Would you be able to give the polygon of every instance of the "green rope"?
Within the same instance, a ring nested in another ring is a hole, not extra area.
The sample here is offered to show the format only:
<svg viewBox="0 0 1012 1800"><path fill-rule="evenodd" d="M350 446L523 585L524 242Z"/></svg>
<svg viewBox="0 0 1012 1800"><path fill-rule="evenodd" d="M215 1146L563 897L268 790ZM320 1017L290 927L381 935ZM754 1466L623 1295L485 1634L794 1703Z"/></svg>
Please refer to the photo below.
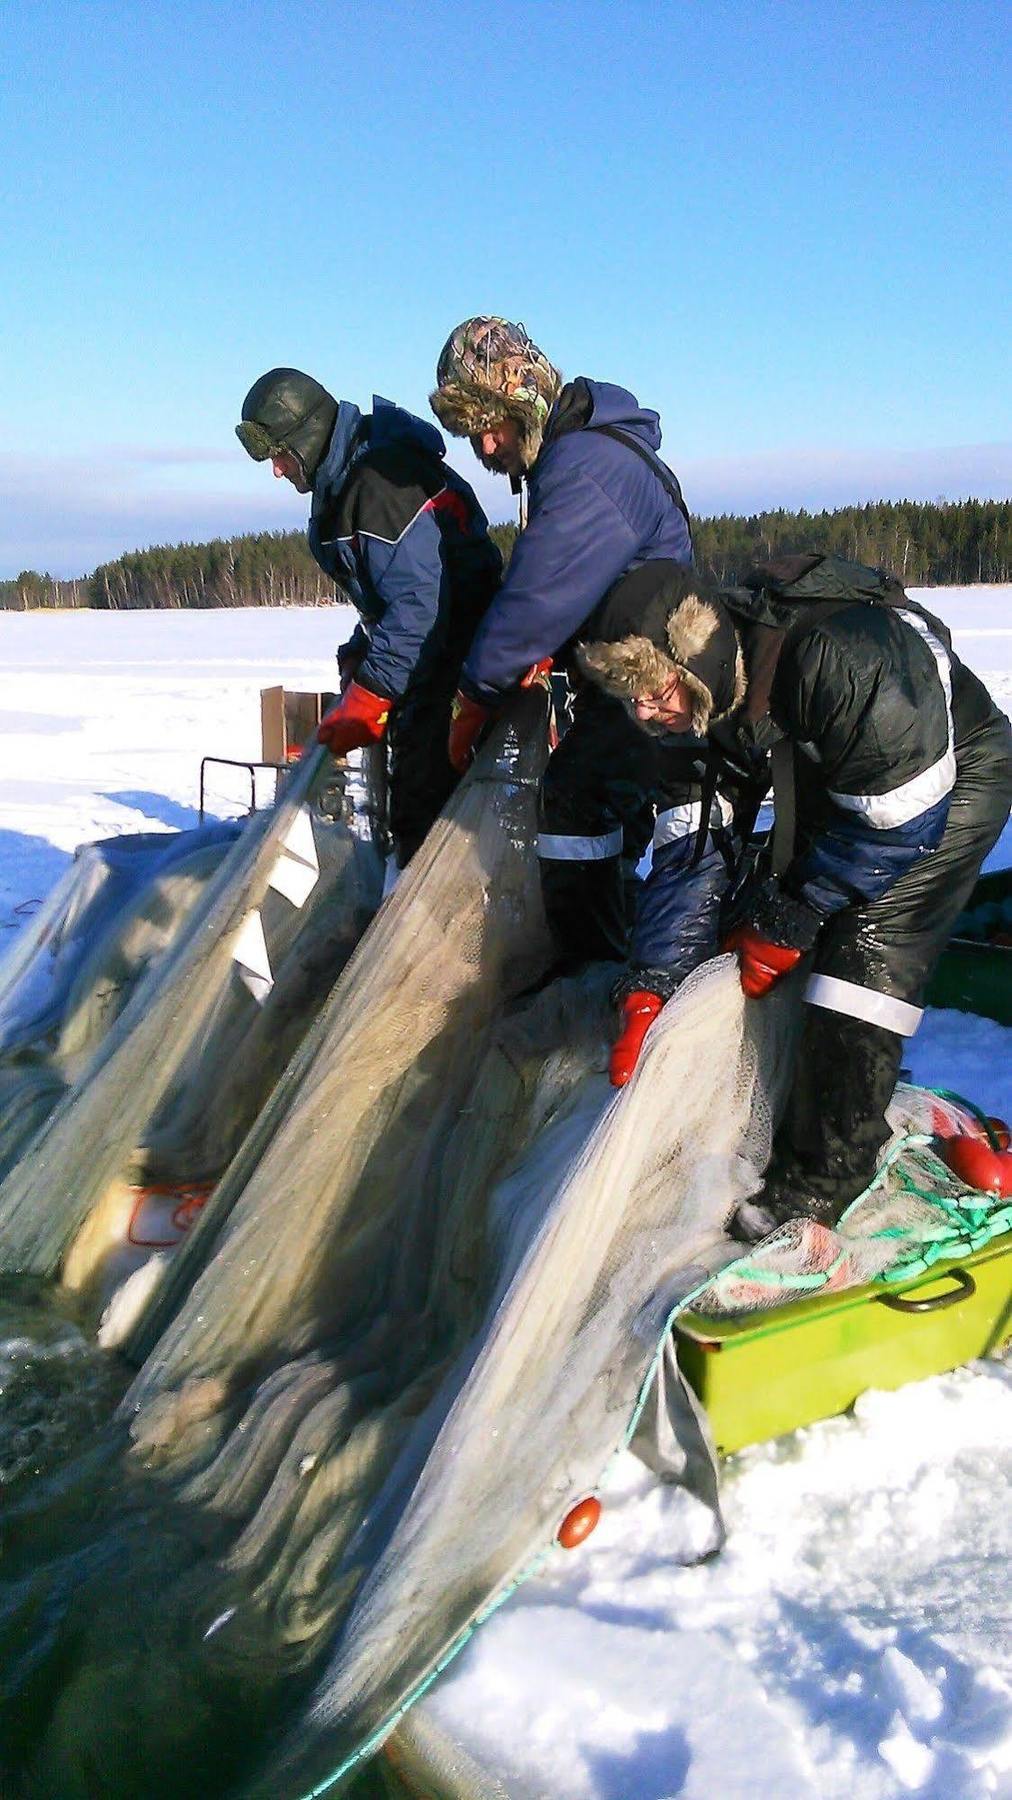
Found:
<svg viewBox="0 0 1012 1800"><path fill-rule="evenodd" d="M925 1090L964 1109L983 1126L990 1148L1000 1150L1001 1146L991 1124L990 1119L977 1105L962 1095L950 1089L938 1087L929 1087Z"/></svg>
<svg viewBox="0 0 1012 1800"><path fill-rule="evenodd" d="M1003 1231L1012 1230L1012 1204L999 1208L960 1206L939 1191L921 1188L903 1169L898 1174L903 1189L945 1213L959 1228L947 1235L921 1244L916 1255L898 1260L874 1278L884 1284L899 1284L966 1246L973 1251ZM741 1257L697 1284L670 1308L622 1438L602 1471L601 1483L631 1441L648 1398L670 1332L678 1316L716 1282L729 1276L767 1286L797 1291L813 1291L824 1286L849 1255L845 1248L827 1269L809 1274L777 1274ZM377 1752L396 1725L468 1643L477 1628L546 1563L555 1548L554 1543L538 1551L528 1564L475 1613L429 1672L378 1729L332 1773L302 1796L302 1800L315 1800L331 1791L340 1779ZM907 1151L933 1150L934 1138L922 1133L907 1133L893 1145L869 1184L844 1212L840 1225L881 1185L898 1158ZM994 1147L999 1147L985 1115L970 1102L946 1089L926 1090L962 1106L983 1124ZM912 1236L899 1225L870 1234L873 1238L901 1240Z"/></svg>

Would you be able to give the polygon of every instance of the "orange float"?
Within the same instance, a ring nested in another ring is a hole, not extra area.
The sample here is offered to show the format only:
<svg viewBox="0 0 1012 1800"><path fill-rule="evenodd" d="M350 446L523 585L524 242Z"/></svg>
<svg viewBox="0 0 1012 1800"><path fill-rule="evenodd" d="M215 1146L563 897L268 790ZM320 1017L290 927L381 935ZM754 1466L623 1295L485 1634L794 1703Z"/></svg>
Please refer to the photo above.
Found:
<svg viewBox="0 0 1012 1800"><path fill-rule="evenodd" d="M563 1518L558 1528L555 1541L563 1548L569 1550L579 1547L595 1529L601 1517L602 1509L600 1500L593 1494L578 1502Z"/></svg>

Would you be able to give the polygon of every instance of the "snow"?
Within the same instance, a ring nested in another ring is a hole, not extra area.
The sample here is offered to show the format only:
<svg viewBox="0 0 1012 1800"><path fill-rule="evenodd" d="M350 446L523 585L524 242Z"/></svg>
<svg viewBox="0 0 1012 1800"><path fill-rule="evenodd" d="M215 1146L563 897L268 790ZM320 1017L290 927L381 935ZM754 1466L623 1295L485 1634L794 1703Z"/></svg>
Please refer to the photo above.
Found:
<svg viewBox="0 0 1012 1800"><path fill-rule="evenodd" d="M15 927L54 883L78 844L123 833L196 825L200 760L205 755L239 759L261 757L260 689L277 683L296 690L328 691L338 684L334 652L355 624L352 608L242 609L238 611L0 613L0 933ZM244 811L250 782L239 770L208 770L210 811L230 814ZM270 776L261 777L261 792L271 793Z"/></svg>
<svg viewBox="0 0 1012 1800"><path fill-rule="evenodd" d="M579 1553L556 1552L550 1570L531 1582L480 1631L425 1704L440 1723L482 1754L508 1791L567 1796L567 1800L782 1799L875 1800L906 1792L968 1799L998 1793L997 1778L1012 1768L1010 1600L1005 1578L1012 1535L1000 1477L1012 1464L1012 1383L999 1365L981 1365L892 1393L865 1395L852 1416L828 1421L728 1460L723 1481L728 1544L713 1562L679 1568L679 1558L698 1552L702 1509L684 1493L663 1489L629 1456L618 1467L595 1540Z"/></svg>
<svg viewBox="0 0 1012 1800"><path fill-rule="evenodd" d="M1012 1609L1007 1576L1012 1526L1006 1495L1012 1468L1012 1369L984 1362L894 1393L867 1393L852 1413L729 1458L723 1474L728 1543L719 1558L686 1567L709 1544L709 1517L686 1493L664 1489L630 1456L614 1465L599 1531L579 1552L561 1552L479 1631L424 1703L511 1791L576 1800L802 1800L983 1799L1012 1793ZM150 613L0 614L0 952L61 873L76 845L102 836L195 824L200 756L259 757L261 687L328 689L335 684L334 650L354 622L347 608ZM929 1012L906 1060L914 1079L961 1090L990 1112L1012 1118L1012 1030L953 1012ZM1012 709L1012 588L924 589L918 596L953 627L956 648ZM211 811L243 811L242 775L213 770ZM1012 861L1009 830L990 862Z"/></svg>

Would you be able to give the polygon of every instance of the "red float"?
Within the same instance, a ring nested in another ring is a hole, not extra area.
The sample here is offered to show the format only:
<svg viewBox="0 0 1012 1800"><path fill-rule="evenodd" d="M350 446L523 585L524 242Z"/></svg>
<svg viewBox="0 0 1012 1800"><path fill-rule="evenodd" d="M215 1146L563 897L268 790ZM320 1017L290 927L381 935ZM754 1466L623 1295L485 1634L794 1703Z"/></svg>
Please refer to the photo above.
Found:
<svg viewBox="0 0 1012 1800"><path fill-rule="evenodd" d="M961 1136L947 1141L943 1147L944 1158L953 1173L969 1186L983 1192L1005 1197L1012 1194L1012 1152L1004 1149L994 1150L980 1138Z"/></svg>
<svg viewBox="0 0 1012 1800"><path fill-rule="evenodd" d="M556 1542L563 1548L568 1550L575 1549L586 1540L596 1527L601 1517L602 1509L600 1500L595 1496L591 1495L578 1502L565 1516L559 1526L556 1535Z"/></svg>

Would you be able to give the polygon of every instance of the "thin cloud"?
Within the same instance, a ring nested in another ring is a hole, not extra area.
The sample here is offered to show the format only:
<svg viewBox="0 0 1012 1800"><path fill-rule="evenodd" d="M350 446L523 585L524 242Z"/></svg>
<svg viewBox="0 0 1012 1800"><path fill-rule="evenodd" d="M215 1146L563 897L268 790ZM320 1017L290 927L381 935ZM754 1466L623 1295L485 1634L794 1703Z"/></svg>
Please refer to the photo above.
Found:
<svg viewBox="0 0 1012 1800"><path fill-rule="evenodd" d="M192 542L262 530L292 530L306 526L308 502L249 463L241 452L140 446L129 452L27 459L18 454L0 453L0 486L4 500L0 530L0 579L30 567L62 576L80 575L126 552L156 544ZM698 516L724 512L747 513L780 507L816 511L877 499L1006 498L1012 493L1012 444L1002 443L908 451L802 450L753 454L717 459L672 458L692 512ZM483 471L465 443L453 442L449 460L470 480L492 521L516 517L508 483ZM193 473L202 463L216 471L203 482Z"/></svg>
<svg viewBox="0 0 1012 1800"><path fill-rule="evenodd" d="M1012 494L1012 444L1002 443L912 450L855 450L805 449L712 459L679 459L677 469L691 511L701 517L726 512L738 514L774 509L821 511L880 500L951 501L966 498L1003 499Z"/></svg>

